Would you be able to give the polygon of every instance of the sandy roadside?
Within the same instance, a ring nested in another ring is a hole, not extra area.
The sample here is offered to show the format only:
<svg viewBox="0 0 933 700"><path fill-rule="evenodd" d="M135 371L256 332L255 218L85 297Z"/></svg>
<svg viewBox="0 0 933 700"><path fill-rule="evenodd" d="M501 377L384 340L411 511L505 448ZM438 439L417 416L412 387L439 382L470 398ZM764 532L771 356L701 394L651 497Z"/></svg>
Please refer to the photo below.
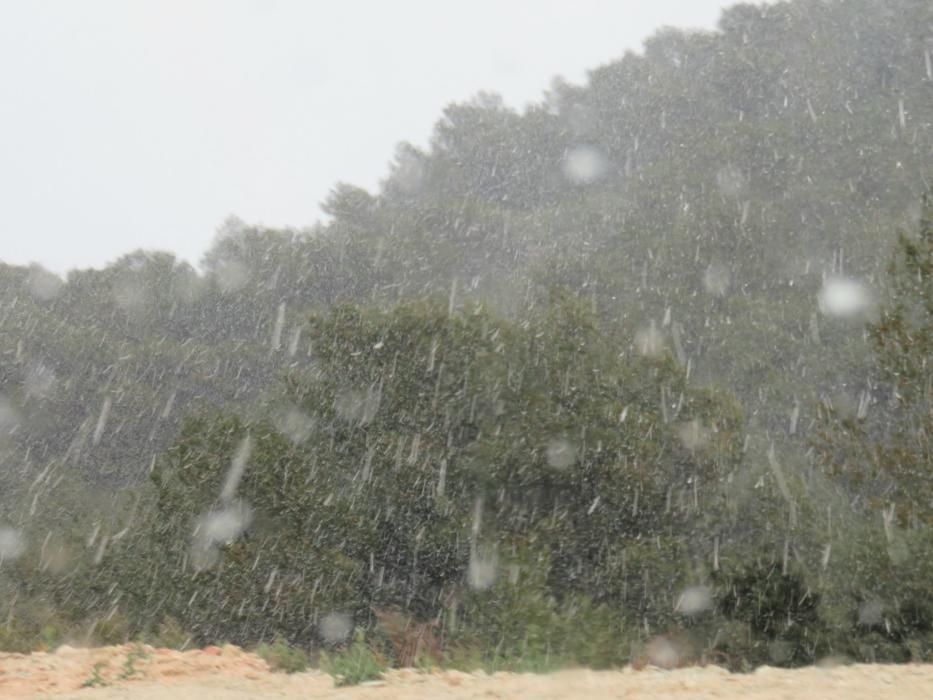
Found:
<svg viewBox="0 0 933 700"><path fill-rule="evenodd" d="M87 700L245 700L249 698L332 698L344 700L409 700L487 698L514 698L522 700L568 698L599 700L611 698L734 698L741 700L811 699L816 700L863 700L892 697L901 700L919 700L933 697L933 665L861 665L785 670L764 667L749 675L731 674L717 667L693 668L665 671L657 669L608 671L568 670L546 675L464 673L453 671L422 673L404 669L389 672L381 682L348 688L335 688L330 677L318 671L291 675L272 673L261 658L232 646L184 652L127 645L87 650L64 647L54 653L0 654L0 699L37 698Z"/></svg>

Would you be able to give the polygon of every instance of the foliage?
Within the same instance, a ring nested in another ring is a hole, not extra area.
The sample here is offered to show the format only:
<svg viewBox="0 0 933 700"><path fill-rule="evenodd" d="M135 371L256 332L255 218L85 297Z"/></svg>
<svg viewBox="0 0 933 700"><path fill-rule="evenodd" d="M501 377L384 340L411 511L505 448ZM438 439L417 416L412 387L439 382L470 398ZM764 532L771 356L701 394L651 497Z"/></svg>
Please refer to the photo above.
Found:
<svg viewBox="0 0 933 700"><path fill-rule="evenodd" d="M522 541L542 555L534 589L523 601L554 599L561 612L622 605L630 576L648 586L639 569L618 568L621 541L645 537L677 549L722 527L702 506L721 497L720 479L737 464L740 417L734 404L710 391L692 390L671 360L617 355L599 336L593 318L575 302L561 301L518 326L477 310L451 315L439 305L408 305L386 313L341 307L313 322L317 369L309 378L295 374L287 384L285 401L315 426L313 439L294 441L264 420L249 425L229 415L193 420L156 469L135 539L119 545L110 564L125 606L141 628L157 624L152 611L172 616L201 639L225 638L243 643L265 634L305 644L320 634L311 622L343 609L359 622L370 620L371 608L397 607L423 621L467 605L466 590L486 588L502 575L497 562ZM515 639L472 604L461 611L464 623L513 645L539 642ZM669 602L676 581L652 567L672 591L647 593L633 610L651 619ZM201 551L197 532L214 518L242 519L242 523ZM245 448L249 463L235 492L224 495L233 460ZM682 425L695 422L710 434L703 443L684 448ZM553 610L543 623L542 635L558 634ZM659 404L658 397L670 396L671 406Z"/></svg>
<svg viewBox="0 0 933 700"><path fill-rule="evenodd" d="M337 686L348 686L379 679L386 669L386 665L372 650L366 642L365 633L359 629L353 641L347 649L331 652L323 652L321 658L321 667L328 673L333 676Z"/></svg>
<svg viewBox="0 0 933 700"><path fill-rule="evenodd" d="M930 440L933 433L933 368L929 360L933 355L933 194L933 190L925 197L916 237L901 233L897 252L890 266L888 298L878 320L868 327L876 362L873 368L878 396L870 410L853 415L829 406L824 412L824 433L817 442L825 467L853 485L859 485L867 501L880 509L891 505L899 524L933 524L933 481L930 470L933 459Z"/></svg>
<svg viewBox="0 0 933 700"><path fill-rule="evenodd" d="M110 684L102 675L101 670L106 667L106 662L97 662L93 667L91 676L82 683L81 687L84 688L105 687Z"/></svg>
<svg viewBox="0 0 933 700"><path fill-rule="evenodd" d="M136 675L142 673L136 666L137 661L145 661L149 659L149 655L142 646L141 644L137 644L128 652L124 661L120 674L117 676L118 680L128 680L133 679Z"/></svg>
<svg viewBox="0 0 933 700"><path fill-rule="evenodd" d="M258 645L255 650L257 654L267 662L272 670L288 673L294 673L306 670L309 664L308 656L302 649L290 646L281 638L271 644L265 643Z"/></svg>

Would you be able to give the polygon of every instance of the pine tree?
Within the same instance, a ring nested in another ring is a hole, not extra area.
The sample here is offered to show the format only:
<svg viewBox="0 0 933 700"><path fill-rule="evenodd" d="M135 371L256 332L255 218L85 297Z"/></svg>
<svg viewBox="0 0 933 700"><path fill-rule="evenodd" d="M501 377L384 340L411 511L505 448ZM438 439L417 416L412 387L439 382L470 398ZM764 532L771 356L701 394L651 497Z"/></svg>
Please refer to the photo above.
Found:
<svg viewBox="0 0 933 700"><path fill-rule="evenodd" d="M933 523L933 450L930 445L933 434L933 193L932 189L924 196L918 235L900 234L895 256L888 268L889 296L876 321L868 326L868 334L876 360L876 377L882 387L887 387L888 400L879 402L880 408L863 417L843 417L824 410L824 419L833 419L817 442L825 465L852 484L861 484L863 496L879 507L892 508L901 524Z"/></svg>

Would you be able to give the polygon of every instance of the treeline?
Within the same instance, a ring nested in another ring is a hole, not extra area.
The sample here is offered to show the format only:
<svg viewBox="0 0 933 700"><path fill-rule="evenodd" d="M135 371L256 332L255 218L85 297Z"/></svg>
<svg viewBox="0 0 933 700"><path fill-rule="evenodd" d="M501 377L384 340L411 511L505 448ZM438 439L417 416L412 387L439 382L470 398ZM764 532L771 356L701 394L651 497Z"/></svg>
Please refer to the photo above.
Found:
<svg viewBox="0 0 933 700"><path fill-rule="evenodd" d="M0 583L6 605L0 645L27 646L81 630L103 640L178 630L200 642L283 639L302 645L338 644L391 609L430 628L437 647L501 660L549 657L601 665L629 661L654 634L682 635L685 654L733 664L803 663L834 653L866 660L928 658L933 622L929 593L931 341L933 215L922 204L933 149L933 8L920 1L797 2L726 9L716 33L659 32L637 53L593 71L585 87L556 83L545 101L518 114L490 95L447 108L427 150L402 145L378 194L339 184L325 205L331 220L306 231L270 231L227 221L198 271L164 253L133 252L103 270L74 271L64 281L38 268L0 267L0 527ZM815 298L827 278L858 279L877 290L879 306L854 320L821 314Z"/></svg>

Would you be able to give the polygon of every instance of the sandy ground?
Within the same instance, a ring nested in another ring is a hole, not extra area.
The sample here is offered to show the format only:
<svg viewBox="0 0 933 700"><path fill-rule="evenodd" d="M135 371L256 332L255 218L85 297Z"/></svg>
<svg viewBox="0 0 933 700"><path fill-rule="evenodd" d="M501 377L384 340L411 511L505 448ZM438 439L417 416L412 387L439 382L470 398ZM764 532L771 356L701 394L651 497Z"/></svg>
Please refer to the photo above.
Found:
<svg viewBox="0 0 933 700"><path fill-rule="evenodd" d="M790 671L764 667L748 675L731 674L717 667L666 670L656 669L608 671L568 670L547 675L463 673L449 670L426 674L404 669L387 672L384 680L349 688L335 688L331 678L319 671L290 675L271 672L263 660L232 645L185 652L128 645L95 649L60 648L53 653L0 654L0 699L41 698L95 700L126 698L132 700L244 700L252 698L331 698L345 700L396 700L520 698L524 700L567 698L603 699L698 698L851 700L885 698L908 700L933 697L933 665L872 666L862 665L806 668Z"/></svg>

